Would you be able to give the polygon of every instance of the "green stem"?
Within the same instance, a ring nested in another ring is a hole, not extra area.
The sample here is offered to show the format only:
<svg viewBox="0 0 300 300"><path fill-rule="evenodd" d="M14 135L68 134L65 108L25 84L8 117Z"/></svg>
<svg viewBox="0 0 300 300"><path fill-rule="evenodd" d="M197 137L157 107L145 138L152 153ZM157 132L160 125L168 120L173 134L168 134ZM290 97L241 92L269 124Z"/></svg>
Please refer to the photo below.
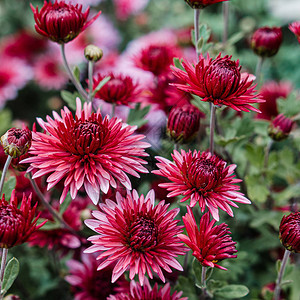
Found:
<svg viewBox="0 0 300 300"><path fill-rule="evenodd" d="M225 45L227 43L228 37L229 19L229 2L223 2L223 19L224 23L223 32L223 44Z"/></svg>
<svg viewBox="0 0 300 300"><path fill-rule="evenodd" d="M65 51L65 47L64 43L62 44L61 45L61 51L64 64L66 70L70 79L78 91L82 96L85 100L86 101L88 101L88 95L80 83L81 82L78 82L74 76L72 71L71 70L66 58Z"/></svg>
<svg viewBox="0 0 300 300"><path fill-rule="evenodd" d="M114 102L112 105L112 111L111 115L112 113L111 117L113 118L115 115L116 104Z"/></svg>
<svg viewBox="0 0 300 300"><path fill-rule="evenodd" d="M8 249L6 248L2 248L2 256L1 260L0 277L0 300L2 300L4 295L2 293L2 287L4 275L6 262L7 258Z"/></svg>
<svg viewBox="0 0 300 300"><path fill-rule="evenodd" d="M89 84L89 88L88 101L91 103L93 100L93 69L94 63L93 61L89 61L88 64L88 74Z"/></svg>
<svg viewBox="0 0 300 300"><path fill-rule="evenodd" d="M202 292L200 300L201 299L205 299L207 298L206 283L206 277L207 267L202 266L201 281L201 286Z"/></svg>
<svg viewBox="0 0 300 300"><path fill-rule="evenodd" d="M199 9L194 9L194 28L195 42L195 46L197 58L197 62L199 62L200 49L198 49L199 33L199 19L201 10Z"/></svg>
<svg viewBox="0 0 300 300"><path fill-rule="evenodd" d="M10 163L12 159L13 158L9 155L8 155L3 169L0 182L0 196L1 198L4 183L6 174L8 170Z"/></svg>
<svg viewBox="0 0 300 300"><path fill-rule="evenodd" d="M284 273L287 263L288 259L290 255L290 250L289 252L286 248L285 251L284 256L283 258L276 282L276 285L274 293L274 300L279 300L280 298L280 294L281 288L280 286Z"/></svg>
<svg viewBox="0 0 300 300"><path fill-rule="evenodd" d="M261 84L261 78L262 70L262 66L264 61L263 57L259 56L258 55L258 60L257 62L256 69L255 73L256 77L257 88L259 88Z"/></svg>
<svg viewBox="0 0 300 300"><path fill-rule="evenodd" d="M214 150L214 133L215 127L216 111L216 107L215 105L211 103L211 107L210 122L210 143L209 150L213 156Z"/></svg>

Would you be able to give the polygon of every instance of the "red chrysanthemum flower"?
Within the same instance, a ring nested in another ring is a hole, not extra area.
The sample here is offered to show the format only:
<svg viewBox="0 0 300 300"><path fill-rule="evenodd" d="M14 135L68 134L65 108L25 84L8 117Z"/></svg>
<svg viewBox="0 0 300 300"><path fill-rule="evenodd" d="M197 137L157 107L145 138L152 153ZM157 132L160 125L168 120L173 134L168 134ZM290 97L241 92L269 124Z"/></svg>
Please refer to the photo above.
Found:
<svg viewBox="0 0 300 300"><path fill-rule="evenodd" d="M261 112L262 113L256 115L258 119L263 119L270 120L278 115L277 100L277 99L282 98L287 98L290 93L292 92L293 88L291 83L287 81L278 82L278 83L274 81L270 81L265 83L262 87L260 91L260 95L263 96L261 97L267 101L259 104L259 108Z"/></svg>
<svg viewBox="0 0 300 300"><path fill-rule="evenodd" d="M156 282L152 290L150 283L146 277L145 279L145 284L142 286L138 283L134 281L131 281L130 286L130 290L126 293L121 293L108 297L107 300L163 300L187 300L187 297L181 297L182 293L175 291L172 295L171 292L170 284L168 283L163 287L159 289Z"/></svg>
<svg viewBox="0 0 300 300"><path fill-rule="evenodd" d="M276 54L278 51L282 42L282 33L281 28L277 27L261 27L254 32L251 38L251 47L256 54L263 57L270 57Z"/></svg>
<svg viewBox="0 0 300 300"><path fill-rule="evenodd" d="M143 69L143 70L152 72L156 76L158 76L170 72L170 67L173 62L173 58L179 56L179 51L176 47L172 46L156 44L152 44L147 47L141 50L139 54L134 57L134 61L137 67Z"/></svg>
<svg viewBox="0 0 300 300"><path fill-rule="evenodd" d="M295 34L296 38L297 38L299 43L300 43L300 21L295 21L297 22L290 23L288 28L289 28L291 32Z"/></svg>
<svg viewBox="0 0 300 300"><path fill-rule="evenodd" d="M299 253L300 253L300 212L295 212L287 216L283 216L279 229L279 234L280 240L283 246L288 250L292 252Z"/></svg>
<svg viewBox="0 0 300 300"><path fill-rule="evenodd" d="M226 166L226 162L209 152L197 152L197 150L186 152L182 149L180 153L174 149L174 154L171 153L174 163L162 157L156 157L159 162L157 165L160 169L151 172L167 178L173 182L160 184L160 186L166 188L169 192L168 197L183 195L181 202L191 199L190 206L194 207L198 201L202 213L207 207L214 219L219 220L218 208L222 209L231 216L234 216L230 206L238 207L233 201L246 204L252 203L239 192L239 186L235 184L242 181L239 179L235 179L233 173L237 165L233 165Z"/></svg>
<svg viewBox="0 0 300 300"><path fill-rule="evenodd" d="M192 8L197 9L201 9L213 4L226 1L230 1L228 0L185 0Z"/></svg>
<svg viewBox="0 0 300 300"><path fill-rule="evenodd" d="M86 29L89 25L93 23L100 14L100 12L88 22L87 20L89 13L89 8L84 12L82 12L82 5L75 4L75 6L70 3L68 4L63 1L58 1L56 0L54 4L50 2L44 1L44 4L39 13L37 6L36 10L31 3L31 8L33 12L35 21L35 28L38 33L50 39L55 42L62 44L63 43L67 43L77 37L79 33Z"/></svg>
<svg viewBox="0 0 300 300"><path fill-rule="evenodd" d="M102 118L100 110L96 113L92 113L92 105L85 103L82 110L81 101L77 98L77 106L75 118L66 106L61 112L61 117L55 112L53 112L54 119L47 117L48 123L39 118L36 120L47 133L33 133L33 140L29 153L34 155L33 157L23 160L22 163L32 163L27 172L34 171L33 179L50 173L47 179L49 189L54 186L62 180L64 180L64 189L60 199L60 203L64 200L69 190L72 198L75 198L79 189L84 186L85 190L92 201L96 204L99 200L100 190L107 194L110 184L115 189L118 181L124 185L127 189L131 189L131 183L126 173L139 177L137 172L148 173L147 169L141 165L147 163L138 156L147 156L144 150L150 144L139 141L145 137L142 135L133 135L136 127L125 124L119 119L115 118L109 119L109 117Z"/></svg>
<svg viewBox="0 0 300 300"><path fill-rule="evenodd" d="M15 196L15 191L14 189L11 195L10 203L6 202L4 194L0 202L0 248L9 248L26 242L31 235L33 233L45 224L44 222L37 226L37 222L39 218L39 214L35 217L37 202L32 208L31 204L31 200L32 196L26 197L24 193L23 196L20 208L18 208L18 200Z"/></svg>
<svg viewBox="0 0 300 300"><path fill-rule="evenodd" d="M111 282L115 282L128 268L130 280L134 278L135 274L138 274L140 283L143 285L146 273L153 279L152 271L158 274L162 281L166 281L161 269L171 272L170 266L181 271L182 267L174 257L185 254L185 247L180 242L177 236L181 231L183 227L176 225L179 221L174 219L180 209L174 209L168 212L167 209L169 205L162 201L156 206L154 205L155 197L152 190L144 197L143 195L139 196L134 189L132 193L128 192L126 199L119 194L116 196L117 203L107 199L106 204L100 204L101 212L95 211L91 214L97 219L85 220L86 225L99 234L88 238L94 244L84 252L101 252L97 259L104 259L99 265L98 270L101 270L110 264L115 263Z"/></svg>
<svg viewBox="0 0 300 300"><path fill-rule="evenodd" d="M259 112L259 110L248 104L264 102L256 92L252 84L254 80L250 79L249 74L245 75L240 72L241 68L239 65L239 61L232 61L230 56L221 57L220 53L216 59L211 59L208 54L206 59L200 54L199 61L194 68L192 64L185 62L182 63L185 71L178 68L173 68L173 74L189 85L179 84L173 84L179 89L196 95L202 98L202 101L211 102L215 105L226 105L238 111L254 111Z"/></svg>
<svg viewBox="0 0 300 300"><path fill-rule="evenodd" d="M210 216L209 212L205 213L200 220L199 230L193 214L191 208L187 206L188 213L182 218L188 235L180 234L178 236L186 245L190 247L193 252L193 256L205 267L215 267L224 270L228 270L217 263L227 258L235 258L238 256L233 254L237 252L235 246L236 242L232 242L231 233L227 224L223 223L214 227L216 220L210 220Z"/></svg>
<svg viewBox="0 0 300 300"><path fill-rule="evenodd" d="M94 77L93 84L93 89L95 89L98 85L105 77L109 76L110 79L95 95L96 98L103 100L106 102L118 105L127 105L127 106L131 103L136 101L138 96L140 92L138 89L138 85L134 83L130 76L117 75L110 73L105 76L98 74L98 76Z"/></svg>
<svg viewBox="0 0 300 300"><path fill-rule="evenodd" d="M81 257L82 262L73 259L69 260L66 264L68 266L70 275L65 276L65 280L71 285L71 289L74 295L74 300L92 300L107 299L108 296L114 293L118 293L120 289L124 290L125 288L129 287L129 283L126 280L124 276L119 279L117 283L111 283L112 268L107 268L99 272L97 269L98 263L95 256L92 254L82 254Z"/></svg>

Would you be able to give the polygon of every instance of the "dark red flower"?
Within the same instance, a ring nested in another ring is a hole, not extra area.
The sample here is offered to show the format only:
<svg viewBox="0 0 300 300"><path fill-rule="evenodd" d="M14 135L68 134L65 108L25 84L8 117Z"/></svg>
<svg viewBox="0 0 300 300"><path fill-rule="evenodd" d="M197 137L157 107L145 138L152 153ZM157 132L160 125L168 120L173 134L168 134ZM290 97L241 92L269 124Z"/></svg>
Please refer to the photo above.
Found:
<svg viewBox="0 0 300 300"><path fill-rule="evenodd" d="M179 208L167 211L169 205L162 201L155 207L155 196L152 190L144 198L144 195L139 196L134 189L133 192L128 191L127 198L123 197L118 193L116 197L117 203L110 200L106 200L106 204L100 203L101 212L96 210L92 213L95 219L85 220L86 225L99 234L91 236L88 240L95 244L84 251L90 253L95 252L99 253L98 259L103 259L98 268L99 271L111 264L115 264L112 277L112 282L115 282L125 271L129 269L129 278L133 279L136 273L138 274L140 283L143 285L146 273L153 279L152 269L164 283L165 279L161 269L164 269L171 274L171 267L182 271L182 267L174 257L185 254L185 247L180 242L176 235L182 231L182 227L177 225L179 221L174 219L179 212Z"/></svg>
<svg viewBox="0 0 300 300"><path fill-rule="evenodd" d="M44 222L37 226L37 222L39 218L38 214L35 218L37 203L31 208L31 195L27 198L24 193L23 196L20 208L18 208L18 200L15 196L15 191L14 189L11 195L10 203L6 202L4 194L0 202L0 248L10 248L17 245L21 244L27 241L33 233L45 224Z"/></svg>
<svg viewBox="0 0 300 300"><path fill-rule="evenodd" d="M269 57L274 55L277 53L282 42L282 33L281 28L277 27L261 27L254 32L251 38L251 47L256 54L263 57Z"/></svg>
<svg viewBox="0 0 300 300"><path fill-rule="evenodd" d="M14 128L10 128L2 137L1 135L0 141L5 153L10 156L14 158L15 158L19 157L27 152L31 145L32 135L31 131L26 127L22 129Z"/></svg>
<svg viewBox="0 0 300 300"><path fill-rule="evenodd" d="M158 288L158 284L156 282L152 290L149 282L146 277L143 287L138 283L132 280L130 284L130 289L127 293L125 292L110 296L106 300L187 300L187 297L181 297L182 293L175 291L172 295L171 292L170 284L168 283L161 288Z"/></svg>
<svg viewBox="0 0 300 300"><path fill-rule="evenodd" d="M235 254L237 251L235 247L236 242L232 242L231 233L227 224L223 223L214 227L215 220L210 221L210 216L209 212L205 213L200 220L199 230L193 214L191 208L187 206L188 213L182 218L188 235L180 234L178 236L193 252L193 257L194 255L203 267L215 267L224 270L228 270L217 263L227 258L237 258Z"/></svg>
<svg viewBox="0 0 300 300"><path fill-rule="evenodd" d="M173 58L179 56L179 50L173 46L161 45L157 44L153 44L141 50L139 54L134 57L134 61L137 67L143 69L143 70L152 72L156 76L158 76L170 72L170 67L173 62Z"/></svg>
<svg viewBox="0 0 300 300"><path fill-rule="evenodd" d="M256 118L261 119L270 120L278 115L277 100L277 99L282 98L287 98L290 93L291 93L292 89L292 84L289 82L281 82L269 81L264 84L261 89L260 92L261 97L266 100L265 102L261 103L259 103L259 108L261 112L260 114L257 114Z"/></svg>
<svg viewBox="0 0 300 300"><path fill-rule="evenodd" d="M295 212L287 216L283 216L279 229L279 237L282 244L286 249L292 252L299 253L300 253L300 212Z"/></svg>
<svg viewBox="0 0 300 300"><path fill-rule="evenodd" d="M237 165L233 165L226 166L226 162L209 152L197 152L196 150L187 152L181 149L181 153L175 150L171 155L174 161L174 163L162 157L155 157L160 162L156 165L161 169L151 172L167 178L172 182L160 184L160 186L166 188L169 192L168 197L183 195L181 202L190 199L190 206L194 207L198 201L202 213L207 207L214 219L219 220L218 208L225 210L230 216L234 216L230 206L238 207L233 201L246 204L252 203L239 192L239 186L235 184L242 180L234 178L233 172Z"/></svg>
<svg viewBox="0 0 300 300"><path fill-rule="evenodd" d="M75 4L75 6L70 3L68 4L63 1L58 1L56 0L54 4L50 2L44 1L44 4L39 13L37 6L36 10L31 3L31 8L33 12L35 21L35 28L38 33L50 39L55 42L62 44L63 43L67 43L77 37L79 33L86 29L89 25L93 23L100 14L100 12L88 22L87 20L89 13L89 8L84 12L82 12L82 5Z"/></svg>
<svg viewBox="0 0 300 300"><path fill-rule="evenodd" d="M289 135L291 131L294 124L294 122L290 119L286 117L282 114L279 114L270 124L268 131L269 136L274 140L276 141L280 141L286 139Z"/></svg>
<svg viewBox="0 0 300 300"><path fill-rule="evenodd" d="M185 143L191 140L195 135L198 131L200 126L200 117L204 115L200 112L198 108L190 104L185 104L187 105L173 107L170 112L168 118L167 129L167 133L170 138L176 143Z"/></svg>
<svg viewBox="0 0 300 300"><path fill-rule="evenodd" d="M71 289L74 295L74 300L95 300L106 299L110 295L119 292L120 288L124 290L129 287L129 281L128 283L123 275L116 283L111 283L112 268L108 267L101 271L97 271L98 262L95 255L91 254L81 254L81 262L73 259L69 260L66 264L68 266L70 274L65 277L65 280L71 285Z"/></svg>
<svg viewBox="0 0 300 300"><path fill-rule="evenodd" d="M207 6L217 3L226 1L230 1L228 0L185 0L192 8L197 9L201 9L206 7Z"/></svg>
<svg viewBox="0 0 300 300"><path fill-rule="evenodd" d="M211 102L215 105L226 105L238 111L254 111L259 112L259 110L249 104L264 102L254 89L256 87L252 85L253 81L248 74L240 74L241 66L239 66L239 61L232 61L230 56L221 57L220 53L217 58L211 59L208 54L206 60L201 54L198 62L195 67L191 63L183 62L184 71L178 68L173 68L173 74L187 84L173 84L179 89L196 95L202 98L201 101Z"/></svg>
<svg viewBox="0 0 300 300"><path fill-rule="evenodd" d="M110 80L96 93L95 97L104 101L110 103L118 105L127 105L127 106L131 103L136 101L138 96L140 92L137 84L133 83L133 79L129 76L117 75L113 73L108 73L110 74L104 75L98 74L98 76L94 77L93 84L93 89L95 89L102 80L106 77L110 76Z"/></svg>
<svg viewBox="0 0 300 300"><path fill-rule="evenodd" d="M289 28L291 32L293 32L298 40L299 44L300 42L300 21L296 21L296 22L291 23L288 28Z"/></svg>

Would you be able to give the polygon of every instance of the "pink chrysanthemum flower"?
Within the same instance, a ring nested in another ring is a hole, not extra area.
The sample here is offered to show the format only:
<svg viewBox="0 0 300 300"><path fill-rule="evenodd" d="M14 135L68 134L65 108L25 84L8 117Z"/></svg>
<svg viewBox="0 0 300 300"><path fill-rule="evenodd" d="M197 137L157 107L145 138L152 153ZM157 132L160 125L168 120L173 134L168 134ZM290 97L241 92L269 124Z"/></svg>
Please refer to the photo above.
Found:
<svg viewBox="0 0 300 300"><path fill-rule="evenodd" d="M195 67L191 63L185 62L182 63L185 71L178 68L173 68L173 74L186 83L187 84L173 84L179 89L196 95L202 98L201 101L210 102L216 105L226 105L237 111L242 111L249 112L250 110L258 112L260 111L249 104L264 102L258 94L256 94L255 85L252 85L254 79L248 74L240 73L241 67L238 60L236 61L231 60L231 56L226 55L226 56L222 58L220 53L216 59L211 59L208 54L206 59L201 54L198 62Z"/></svg>
<svg viewBox="0 0 300 300"><path fill-rule="evenodd" d="M182 218L188 235L180 234L178 236L186 245L190 247L193 252L193 257L194 255L203 267L215 267L224 270L228 270L216 263L227 258L235 258L238 256L233 254L237 252L235 246L236 242L233 242L229 232L228 224L223 223L214 227L215 220L210 221L210 215L208 211L201 217L199 230L193 214L191 208L187 206L188 213Z"/></svg>
<svg viewBox="0 0 300 300"><path fill-rule="evenodd" d="M168 197L172 197L180 195L184 196L180 202L190 199L190 206L194 207L198 201L202 213L207 207L214 219L219 220L218 208L222 209L231 216L234 216L230 206L239 207L232 201L248 204L252 203L248 199L244 197L242 193L238 192L239 186L235 184L242 180L234 178L233 172L237 165L233 165L226 166L226 162L209 152L197 152L197 150L186 152L182 149L180 154L175 149L172 155L174 163L162 157L156 157L159 162L157 166L161 169L153 171L153 173L167 178L172 182L160 184L160 186L166 188L169 192Z"/></svg>
<svg viewBox="0 0 300 300"><path fill-rule="evenodd" d="M288 27L291 32L294 33L299 43L300 43L300 21L296 21L294 22L288 25L290 26Z"/></svg>
<svg viewBox="0 0 300 300"><path fill-rule="evenodd" d="M88 248L85 252L89 253L96 252L100 253L97 259L104 259L99 265L98 270L101 270L110 264L115 263L111 282L115 282L128 268L130 280L134 278L135 274L138 274L141 285L143 285L146 273L153 279L152 270L158 275L164 283L165 280L162 269L172 273L170 266L179 270L183 270L181 266L174 257L185 254L185 247L180 242L176 235L182 232L182 227L177 225L179 221L174 219L180 209L174 209L168 212L167 209L169 205L162 201L158 205L154 206L155 198L154 193L152 189L145 197L143 195L139 196L135 190L128 192L126 199L118 193L116 197L117 203L107 199L106 204L100 204L101 211L95 211L91 214L97 219L92 219L85 221L86 225L99 234L88 238L94 245Z"/></svg>
<svg viewBox="0 0 300 300"><path fill-rule="evenodd" d="M142 135L133 135L136 127L125 124L119 119L115 118L109 119L109 117L102 118L100 110L96 113L92 113L92 105L85 103L82 110L81 101L77 98L77 106L75 118L66 106L61 112L61 117L55 112L53 112L54 120L48 116L46 122L39 118L36 120L47 133L33 133L33 139L31 148L29 153L35 155L21 162L32 163L27 172L34 171L34 178L49 174L47 179L48 185L48 190L64 179L64 189L60 199L60 203L64 200L69 190L73 200L76 196L78 191L83 185L88 195L95 204L98 202L101 189L106 194L110 185L115 188L118 181L124 185L127 189L131 189L131 183L126 173L139 177L137 172L148 173L147 169L141 165L147 163L138 156L148 156L144 151L150 144L139 141L145 137Z"/></svg>
<svg viewBox="0 0 300 300"><path fill-rule="evenodd" d="M172 295L171 292L170 284L168 283L163 287L159 289L156 282L152 290L150 283L146 277L145 279L145 284L142 286L138 283L132 280L130 284L130 289L126 294L125 292L110 296L106 300L138 300L136 299L143 300L187 300L187 297L181 297L182 293L175 291Z"/></svg>

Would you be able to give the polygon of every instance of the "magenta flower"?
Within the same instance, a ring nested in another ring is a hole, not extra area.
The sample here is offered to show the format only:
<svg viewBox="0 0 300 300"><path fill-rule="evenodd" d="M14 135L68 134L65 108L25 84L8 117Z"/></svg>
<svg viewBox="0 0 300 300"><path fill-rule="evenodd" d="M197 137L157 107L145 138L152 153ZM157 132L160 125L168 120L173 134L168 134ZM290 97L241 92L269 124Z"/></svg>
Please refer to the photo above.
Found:
<svg viewBox="0 0 300 300"><path fill-rule="evenodd" d="M296 22L291 23L288 28L289 28L292 33L294 33L299 43L300 43L300 21L296 21Z"/></svg>
<svg viewBox="0 0 300 300"><path fill-rule="evenodd" d="M144 151L150 144L139 141L145 137L142 135L133 135L136 127L125 124L119 119L115 118L109 119L109 117L102 118L99 109L96 113L92 113L92 105L85 103L82 110L81 102L77 98L77 106L75 118L66 106L61 112L61 117L55 112L53 112L53 119L47 115L47 123L38 117L37 121L47 133L33 133L33 140L29 153L35 155L22 161L32 165L27 169L34 172L34 178L50 174L47 179L48 185L48 190L64 179L64 189L60 199L60 203L64 200L69 190L73 200L76 197L78 190L83 186L88 195L95 204L99 201L100 189L106 194L110 186L117 188L117 181L124 185L127 189L131 189L131 183L126 173L139 177L137 172L148 173L147 169L141 165L147 163L138 156L148 156Z"/></svg>
<svg viewBox="0 0 300 300"><path fill-rule="evenodd" d="M233 242L227 224L223 223L214 227L215 220L210 221L210 215L208 211L201 217L199 230L193 214L191 208L187 206L188 213L182 218L188 235L180 234L178 236L193 252L193 256L205 267L215 267L224 270L228 270L217 263L227 258L237 258L235 254L237 251L235 247L236 242Z"/></svg>
<svg viewBox="0 0 300 300"><path fill-rule="evenodd" d="M202 9L213 4L226 1L230 1L228 0L185 0L192 8L197 9Z"/></svg>
<svg viewBox="0 0 300 300"><path fill-rule="evenodd" d="M134 281L131 281L130 285L130 289L127 293L124 292L108 297L107 300L163 300L188 300L188 297L181 297L182 293L175 291L172 295L171 292L170 284L168 283L161 288L158 288L158 284L156 282L152 290L150 283L146 277L145 282L143 286L142 286Z"/></svg>
<svg viewBox="0 0 300 300"><path fill-rule="evenodd" d="M180 202L190 199L190 206L194 207L198 202L202 212L207 207L214 219L219 220L218 207L226 212L231 216L234 216L230 206L239 207L232 201L248 204L252 203L239 192L239 186L235 184L242 180L234 178L233 172L237 165L233 165L226 166L226 162L209 152L197 152L197 150L186 152L182 149L180 153L174 149L172 156L174 163L162 157L157 157L159 170L152 171L152 173L168 178L171 182L159 184L169 191L168 197L172 197L180 195L184 196Z"/></svg>
<svg viewBox="0 0 300 300"><path fill-rule="evenodd" d="M106 204L100 204L101 211L94 211L92 214L96 219L85 220L85 224L98 234L89 238L94 245L88 248L85 252L90 253L95 252L99 253L98 259L103 259L98 268L99 271L111 264L115 264L112 277L112 282L115 282L128 268L130 280L134 278L136 273L139 277L139 282L143 285L146 273L153 279L152 271L158 274L158 275L164 283L165 279L161 269L171 273L170 266L178 270L184 270L174 257L185 254L186 249L180 242L177 236L182 230L182 226L176 225L179 221L174 219L180 209L172 209L169 213L166 209L170 206L161 200L158 205L154 206L155 196L152 190L144 197L142 194L140 197L134 189L132 193L128 191L127 197L122 197L118 192L116 197L117 203L110 200L106 200Z"/></svg>
<svg viewBox="0 0 300 300"><path fill-rule="evenodd" d="M287 138L289 135L295 123L290 118L286 117L282 114L279 114L270 124L268 129L268 133L271 138L276 141L281 141Z"/></svg>
<svg viewBox="0 0 300 300"><path fill-rule="evenodd" d="M60 44L69 42L75 38L84 30L91 24L95 21L95 19L99 16L101 12L100 12L89 21L87 21L89 13L89 8L84 12L82 12L82 5L75 4L77 5L68 4L63 1L56 1L52 4L51 2L44 1L44 4L40 11L31 4L31 8L33 12L35 21L35 28L38 33Z"/></svg>
<svg viewBox="0 0 300 300"><path fill-rule="evenodd" d="M181 63L186 71L173 67L173 74L187 84L173 84L180 90L194 94L202 98L201 101L210 102L216 105L225 105L230 107L237 111L244 111L249 112L250 110L258 112L260 111L249 104L264 102L254 89L253 82L253 78L246 74L240 73L241 67L239 65L239 61L232 61L230 56L221 57L220 53L217 58L211 59L208 54L206 60L201 54L198 62L195 67L191 63L185 62Z"/></svg>

